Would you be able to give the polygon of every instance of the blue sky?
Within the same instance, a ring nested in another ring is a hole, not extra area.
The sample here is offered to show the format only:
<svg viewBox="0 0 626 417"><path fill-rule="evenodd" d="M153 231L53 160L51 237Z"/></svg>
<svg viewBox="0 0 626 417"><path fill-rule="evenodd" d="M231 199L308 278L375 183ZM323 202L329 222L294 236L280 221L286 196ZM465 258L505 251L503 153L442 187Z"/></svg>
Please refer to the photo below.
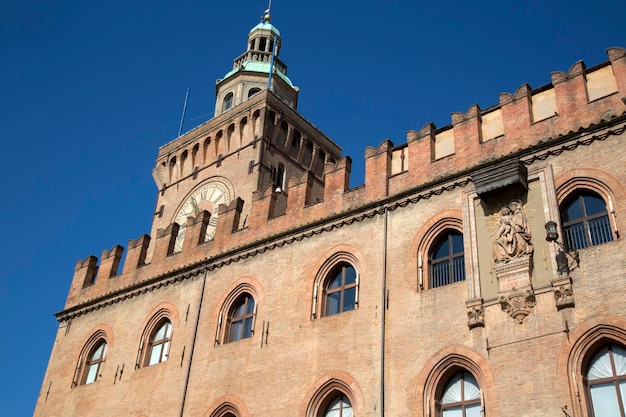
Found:
<svg viewBox="0 0 626 417"><path fill-rule="evenodd" d="M32 416L58 325L52 314L63 308L76 261L149 232L157 191L150 173L159 147L176 137L186 88L191 88L184 131L206 120L214 109L214 82L232 68L232 60L245 50L247 32L258 22L267 2L254 0L220 3L190 0L141 2L136 1L0 0L0 132L4 158L0 166L4 189L0 201L0 228L6 232L0 262L0 307L5 324L0 351L0 398L5 416ZM407 129L419 130L431 120L439 127L449 124L451 112L464 112L476 102L484 109L498 103L499 92L513 92L526 81L534 88L550 83L550 71L566 71L579 59L592 66L607 60L606 47L626 46L626 1L506 1L487 2L382 0L294 2L274 0L271 14L284 39L281 55L293 83L300 87L299 111L334 140L354 159L352 186L363 183L363 150L389 137L396 145L405 142Z"/></svg>

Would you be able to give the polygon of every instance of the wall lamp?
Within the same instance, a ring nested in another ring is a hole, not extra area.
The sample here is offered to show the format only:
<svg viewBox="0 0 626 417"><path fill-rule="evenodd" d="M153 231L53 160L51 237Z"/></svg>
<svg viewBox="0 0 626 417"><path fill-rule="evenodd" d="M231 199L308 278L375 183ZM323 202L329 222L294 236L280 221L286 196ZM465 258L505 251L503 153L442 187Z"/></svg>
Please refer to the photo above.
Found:
<svg viewBox="0 0 626 417"><path fill-rule="evenodd" d="M580 260L578 251L568 251L562 243L558 241L559 236L557 230L557 224L553 221L549 221L545 224L546 234L546 240L549 242L553 242L557 244L559 248L556 257L557 266L559 274L569 273L570 269L568 260L568 256L575 262L577 267L579 267Z"/></svg>

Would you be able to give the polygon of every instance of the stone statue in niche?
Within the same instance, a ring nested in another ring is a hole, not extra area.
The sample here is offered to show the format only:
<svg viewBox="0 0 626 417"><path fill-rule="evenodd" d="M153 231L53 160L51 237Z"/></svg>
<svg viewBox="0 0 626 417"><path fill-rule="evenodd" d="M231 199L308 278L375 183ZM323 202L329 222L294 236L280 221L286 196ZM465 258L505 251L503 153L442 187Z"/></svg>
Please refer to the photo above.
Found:
<svg viewBox="0 0 626 417"><path fill-rule="evenodd" d="M501 208L500 213L497 230L493 244L493 258L495 263L507 263L515 259L531 255L533 251L533 247L530 241L531 235L526 216L523 210L522 202L519 200L514 200L507 205Z"/></svg>

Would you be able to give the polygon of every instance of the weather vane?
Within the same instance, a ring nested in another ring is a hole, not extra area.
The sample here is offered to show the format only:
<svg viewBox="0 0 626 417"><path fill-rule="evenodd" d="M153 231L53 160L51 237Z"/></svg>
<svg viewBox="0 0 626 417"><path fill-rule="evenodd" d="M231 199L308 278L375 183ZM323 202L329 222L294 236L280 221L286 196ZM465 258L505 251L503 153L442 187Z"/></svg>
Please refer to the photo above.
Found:
<svg viewBox="0 0 626 417"><path fill-rule="evenodd" d="M269 0L268 7L265 11L263 16L262 19L263 20L267 22L269 22L271 19L270 11L272 2L273 1Z"/></svg>

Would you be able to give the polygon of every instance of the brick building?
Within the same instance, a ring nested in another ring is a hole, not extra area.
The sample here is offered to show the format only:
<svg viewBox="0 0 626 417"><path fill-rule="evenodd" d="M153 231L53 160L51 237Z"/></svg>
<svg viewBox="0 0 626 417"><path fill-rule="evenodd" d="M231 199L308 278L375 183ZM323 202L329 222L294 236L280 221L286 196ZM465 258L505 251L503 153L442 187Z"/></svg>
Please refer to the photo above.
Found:
<svg viewBox="0 0 626 417"><path fill-rule="evenodd" d="M233 69L216 83L216 116L160 148L153 174L158 190L151 232L121 246L77 262L65 308L56 315L60 324L34 416L200 416L204 417L431 416L624 416L626 392L626 248L619 231L626 215L626 49L609 48L608 61L588 69L579 61L567 73L553 72L551 84L533 89L525 83L513 94L501 94L497 106L452 114L452 124L439 128L431 124L407 133L407 142L396 146L388 140L366 150L365 185L349 189L351 158L341 154L341 148L297 112L298 90L287 76L287 66L280 60L281 36L268 18L250 31L245 52L234 60Z"/></svg>

